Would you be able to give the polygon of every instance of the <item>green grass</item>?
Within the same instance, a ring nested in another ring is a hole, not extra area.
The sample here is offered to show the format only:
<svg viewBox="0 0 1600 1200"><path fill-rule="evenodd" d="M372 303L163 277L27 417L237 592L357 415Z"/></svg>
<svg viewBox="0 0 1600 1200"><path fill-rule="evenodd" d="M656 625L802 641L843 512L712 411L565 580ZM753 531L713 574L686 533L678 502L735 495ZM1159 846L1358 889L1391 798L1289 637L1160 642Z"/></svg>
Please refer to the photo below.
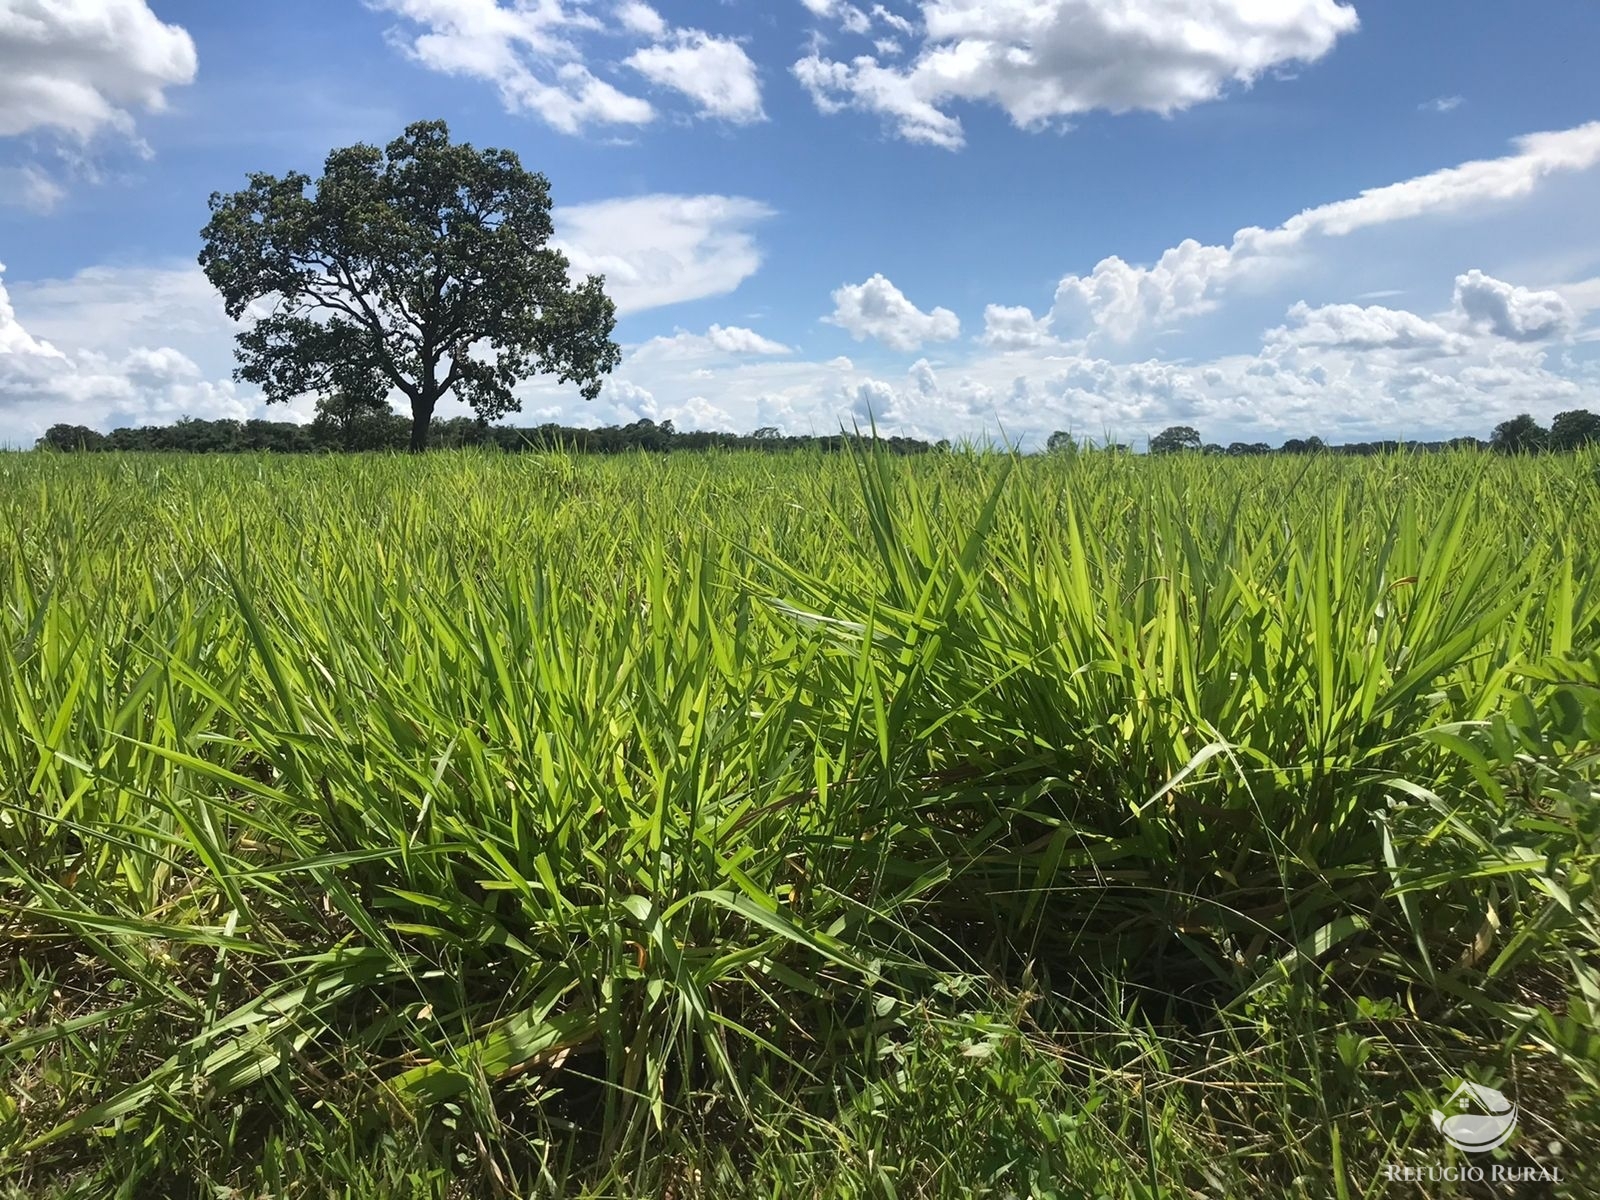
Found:
<svg viewBox="0 0 1600 1200"><path fill-rule="evenodd" d="M1600 917L1593 886L1600 836L1600 455L1508 459L1465 453L1366 460L732 454L574 458L551 454L306 459L11 455L0 459L0 1196L1351 1196L1455 1194L1456 1184L1391 1185L1385 1167L1462 1165L1427 1119L1460 1078L1506 1085L1524 1111L1520 1135L1491 1161L1561 1170L1556 1196L1600 1188Z"/></svg>

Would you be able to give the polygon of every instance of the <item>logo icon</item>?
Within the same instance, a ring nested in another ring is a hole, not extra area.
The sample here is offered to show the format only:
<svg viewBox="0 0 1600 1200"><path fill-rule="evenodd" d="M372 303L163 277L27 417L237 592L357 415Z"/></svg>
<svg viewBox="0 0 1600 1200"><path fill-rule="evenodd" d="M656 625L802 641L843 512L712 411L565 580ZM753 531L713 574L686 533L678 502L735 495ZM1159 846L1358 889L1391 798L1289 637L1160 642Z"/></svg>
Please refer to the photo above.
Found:
<svg viewBox="0 0 1600 1200"><path fill-rule="evenodd" d="M1450 1144L1466 1152L1479 1153L1494 1149L1507 1141L1516 1128L1518 1116L1517 1109L1499 1090L1471 1082L1463 1082L1452 1094L1444 1106L1445 1111L1435 1110L1431 1113L1432 1122Z"/></svg>

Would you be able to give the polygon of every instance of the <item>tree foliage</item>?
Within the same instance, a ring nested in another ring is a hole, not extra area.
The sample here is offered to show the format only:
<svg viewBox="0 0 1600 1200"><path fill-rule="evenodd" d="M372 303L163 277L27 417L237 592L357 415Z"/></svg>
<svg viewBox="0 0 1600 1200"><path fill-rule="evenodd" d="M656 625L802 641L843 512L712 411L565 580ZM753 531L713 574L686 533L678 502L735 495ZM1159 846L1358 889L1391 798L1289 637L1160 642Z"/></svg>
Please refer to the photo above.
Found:
<svg viewBox="0 0 1600 1200"><path fill-rule="evenodd" d="M1151 454L1159 454L1202 449L1202 440L1200 434L1192 427L1184 425L1176 425L1165 429L1150 440L1148 449Z"/></svg>
<svg viewBox="0 0 1600 1200"><path fill-rule="evenodd" d="M85 426L63 423L51 426L37 441L36 448L63 451L92 451L102 449L106 440L104 434Z"/></svg>
<svg viewBox="0 0 1600 1200"><path fill-rule="evenodd" d="M1549 440L1549 434L1530 414L1524 413L1495 426L1491 440L1492 449L1504 453L1529 453L1545 449Z"/></svg>
<svg viewBox="0 0 1600 1200"><path fill-rule="evenodd" d="M269 403L309 394L339 395L370 409L396 390L411 402L411 450L424 449L435 406L452 393L488 421L520 408L512 388L534 372L552 373L592 400L621 353L611 339L616 313L598 275L572 285L566 256L548 245L553 232L548 180L524 168L515 152L453 143L443 121L414 122L383 150L362 143L331 152L320 180L292 171L282 176L254 172L243 191L212 194L200 263L235 320L261 314L237 339L238 379L261 386Z"/></svg>
<svg viewBox="0 0 1600 1200"><path fill-rule="evenodd" d="M1557 413L1552 423L1549 435L1549 447L1554 450L1573 450L1600 443L1600 416L1582 409Z"/></svg>
<svg viewBox="0 0 1600 1200"><path fill-rule="evenodd" d="M1051 453L1072 453L1078 449L1076 438L1071 432L1059 430L1051 433L1047 440L1047 451Z"/></svg>

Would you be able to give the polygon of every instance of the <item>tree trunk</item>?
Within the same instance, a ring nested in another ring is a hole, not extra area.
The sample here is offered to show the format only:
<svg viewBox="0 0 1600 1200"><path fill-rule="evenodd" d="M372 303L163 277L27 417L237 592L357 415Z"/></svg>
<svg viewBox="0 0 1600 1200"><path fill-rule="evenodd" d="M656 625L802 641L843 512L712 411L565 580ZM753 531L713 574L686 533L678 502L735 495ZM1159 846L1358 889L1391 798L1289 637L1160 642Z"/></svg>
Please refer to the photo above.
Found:
<svg viewBox="0 0 1600 1200"><path fill-rule="evenodd" d="M428 434L435 403L434 398L415 398L412 403L412 425L409 450L413 454L420 454L426 449Z"/></svg>

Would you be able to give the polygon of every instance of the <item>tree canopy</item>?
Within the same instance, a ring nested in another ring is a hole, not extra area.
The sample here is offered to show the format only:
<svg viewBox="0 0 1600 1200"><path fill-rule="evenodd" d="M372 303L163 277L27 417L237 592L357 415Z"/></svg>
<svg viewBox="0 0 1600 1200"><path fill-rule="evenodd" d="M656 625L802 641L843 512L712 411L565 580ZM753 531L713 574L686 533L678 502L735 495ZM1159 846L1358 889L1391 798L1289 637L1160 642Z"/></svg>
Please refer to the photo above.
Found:
<svg viewBox="0 0 1600 1200"><path fill-rule="evenodd" d="M411 450L424 449L435 406L452 391L486 421L520 409L512 388L535 372L553 374L592 401L621 354L611 337L616 312L598 275L572 284L567 257L547 244L553 233L548 180L524 168L515 152L452 143L444 121L415 122L384 149L361 143L331 152L319 180L299 172L248 175L249 187L231 194L213 193L199 262L235 320L260 314L237 338L238 379L261 386L269 404L308 394L340 395L353 410L370 409L396 390L411 402Z"/></svg>
<svg viewBox="0 0 1600 1200"><path fill-rule="evenodd" d="M1182 425L1167 427L1149 441L1148 449L1151 454L1172 453L1187 450L1200 450L1202 446L1201 436L1193 427Z"/></svg>
<svg viewBox="0 0 1600 1200"><path fill-rule="evenodd" d="M1600 443L1600 417L1584 409L1559 412L1553 419L1549 435L1549 447L1556 450L1573 450L1586 446Z"/></svg>
<svg viewBox="0 0 1600 1200"><path fill-rule="evenodd" d="M1549 437L1548 433L1530 414L1524 413L1495 426L1490 443L1495 450L1506 453L1525 453L1546 449Z"/></svg>

